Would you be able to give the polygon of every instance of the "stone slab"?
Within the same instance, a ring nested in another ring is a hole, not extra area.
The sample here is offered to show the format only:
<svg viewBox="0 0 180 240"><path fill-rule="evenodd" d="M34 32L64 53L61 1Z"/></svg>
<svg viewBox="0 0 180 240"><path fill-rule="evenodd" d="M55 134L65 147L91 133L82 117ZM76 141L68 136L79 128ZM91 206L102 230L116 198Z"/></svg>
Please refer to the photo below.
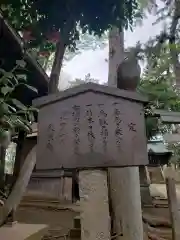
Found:
<svg viewBox="0 0 180 240"><path fill-rule="evenodd" d="M134 166L147 165L148 161L143 104L139 102L119 97L96 91L92 89L86 91L80 94L79 92L72 97L62 98L57 101L48 103L48 105L43 105L40 109L38 117L38 131L37 160L36 169L81 169L98 168L117 167Z"/></svg>

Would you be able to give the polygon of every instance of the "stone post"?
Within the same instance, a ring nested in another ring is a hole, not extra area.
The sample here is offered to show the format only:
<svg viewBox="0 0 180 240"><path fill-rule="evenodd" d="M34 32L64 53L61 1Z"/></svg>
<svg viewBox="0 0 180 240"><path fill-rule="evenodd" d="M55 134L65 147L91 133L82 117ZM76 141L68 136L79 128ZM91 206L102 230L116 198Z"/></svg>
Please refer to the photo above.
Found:
<svg viewBox="0 0 180 240"><path fill-rule="evenodd" d="M107 179L107 175L106 171L96 170L91 171L90 169L85 171L79 171L79 187L80 193L81 215L81 240L110 240L110 222L109 209L108 192Z"/></svg>
<svg viewBox="0 0 180 240"><path fill-rule="evenodd" d="M166 180L167 194L168 198L169 208L170 216L172 224L172 240L179 240L180 238L180 227L179 229L180 223L180 217L178 205L176 190L176 187L174 178L170 177L167 177Z"/></svg>

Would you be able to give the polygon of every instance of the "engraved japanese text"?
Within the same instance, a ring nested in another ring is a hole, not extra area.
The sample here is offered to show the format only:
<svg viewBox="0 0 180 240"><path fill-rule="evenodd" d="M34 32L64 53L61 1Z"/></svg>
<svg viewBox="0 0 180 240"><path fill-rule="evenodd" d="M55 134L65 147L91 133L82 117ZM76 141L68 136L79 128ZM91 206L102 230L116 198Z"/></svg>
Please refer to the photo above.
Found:
<svg viewBox="0 0 180 240"><path fill-rule="evenodd" d="M73 130L74 140L73 138L74 146L74 153L78 155L79 155L80 139L80 113L81 111L80 106L74 105L73 108L72 116L73 124Z"/></svg>
<svg viewBox="0 0 180 240"><path fill-rule="evenodd" d="M93 132L93 123L94 123L92 111L91 105L86 105L86 119L88 123L87 135L90 149L90 150L92 153L94 149L95 135Z"/></svg>
<svg viewBox="0 0 180 240"><path fill-rule="evenodd" d="M105 152L107 151L108 137L108 128L107 113L105 112L103 107L105 106L102 104L97 105L99 106L99 112L98 116L100 128L101 128L100 130L100 134L102 139L103 147L103 151Z"/></svg>
<svg viewBox="0 0 180 240"><path fill-rule="evenodd" d="M59 131L58 137L59 143L64 145L65 143L66 133L67 135L66 130L68 129L66 129L68 117L67 118L67 114L66 112L62 112L62 113L59 119L59 128L60 126Z"/></svg>
<svg viewBox="0 0 180 240"><path fill-rule="evenodd" d="M47 144L46 145L47 149L50 149L48 150L53 151L54 140L55 130L53 124L49 124L48 126L47 133Z"/></svg>
<svg viewBox="0 0 180 240"><path fill-rule="evenodd" d="M116 125L115 129L115 133L116 145L118 149L119 152L121 149L121 143L123 135L123 131L121 125L122 121L121 117L121 113L118 107L117 106L116 102L114 105L115 106L114 110L114 114L115 124Z"/></svg>

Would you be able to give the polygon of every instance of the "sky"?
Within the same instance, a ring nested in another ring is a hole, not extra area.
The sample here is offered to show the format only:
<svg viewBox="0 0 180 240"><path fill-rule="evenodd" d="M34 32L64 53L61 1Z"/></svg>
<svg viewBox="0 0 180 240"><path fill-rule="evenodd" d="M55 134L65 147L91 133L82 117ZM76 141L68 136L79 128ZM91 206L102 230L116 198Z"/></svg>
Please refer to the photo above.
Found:
<svg viewBox="0 0 180 240"><path fill-rule="evenodd" d="M108 78L108 63L104 60L108 58L108 44L105 49L101 50L90 50L82 52L82 54L75 56L71 61L67 62L63 68L63 75L60 81L61 89L62 90L67 87L68 87L68 78L69 80L73 80L76 78L80 78L84 79L85 75L89 73L90 73L92 78L99 79L101 83L102 82L106 82ZM148 19L144 19L142 26L137 26L136 29L135 27L133 32L129 30L125 32L125 47L129 46L127 47L134 46L139 40L141 43L145 43L149 38L154 36L158 34L161 29L162 25L158 24L157 25L153 25L156 19L153 15L148 15Z"/></svg>

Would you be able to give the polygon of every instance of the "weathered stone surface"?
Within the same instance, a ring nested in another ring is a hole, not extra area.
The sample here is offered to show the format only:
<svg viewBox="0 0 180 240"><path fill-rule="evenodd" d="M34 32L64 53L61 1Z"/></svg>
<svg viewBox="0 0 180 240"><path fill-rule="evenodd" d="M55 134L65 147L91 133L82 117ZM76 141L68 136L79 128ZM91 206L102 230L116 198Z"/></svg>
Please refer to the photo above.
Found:
<svg viewBox="0 0 180 240"><path fill-rule="evenodd" d="M110 240L110 218L109 211L108 196L107 175L106 171L100 171L98 170L92 171L86 170L88 171L80 171L79 176L80 199L81 211L81 240Z"/></svg>
<svg viewBox="0 0 180 240"><path fill-rule="evenodd" d="M71 89L71 95L69 90L54 96L49 96L44 101L41 101L38 119L38 136L37 162L36 169L71 169L76 168L81 169L114 167L147 165L148 161L144 117L144 112L142 100L137 93L101 86L97 84L85 84L84 89L83 86Z"/></svg>

